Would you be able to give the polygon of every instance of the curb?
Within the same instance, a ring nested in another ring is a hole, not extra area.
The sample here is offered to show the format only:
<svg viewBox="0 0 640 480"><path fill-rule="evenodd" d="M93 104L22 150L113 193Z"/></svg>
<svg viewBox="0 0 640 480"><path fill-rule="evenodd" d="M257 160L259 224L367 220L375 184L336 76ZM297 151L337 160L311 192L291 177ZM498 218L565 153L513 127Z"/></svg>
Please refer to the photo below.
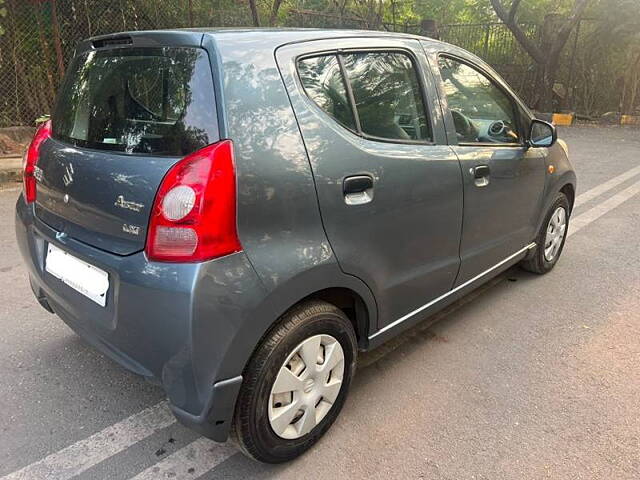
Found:
<svg viewBox="0 0 640 480"><path fill-rule="evenodd" d="M6 157L0 158L0 184L5 183L20 182L22 178L22 161L21 157L13 156L11 157Z"/></svg>
<svg viewBox="0 0 640 480"><path fill-rule="evenodd" d="M9 183L20 182L22 179L22 173L21 169L10 169L6 170L0 170L0 184Z"/></svg>

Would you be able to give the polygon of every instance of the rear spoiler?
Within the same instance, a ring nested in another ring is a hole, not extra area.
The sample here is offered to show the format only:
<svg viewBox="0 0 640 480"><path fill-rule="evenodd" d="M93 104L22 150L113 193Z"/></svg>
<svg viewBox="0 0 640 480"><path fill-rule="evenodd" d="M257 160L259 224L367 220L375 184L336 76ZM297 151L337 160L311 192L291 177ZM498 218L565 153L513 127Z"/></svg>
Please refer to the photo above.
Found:
<svg viewBox="0 0 640 480"><path fill-rule="evenodd" d="M92 37L82 41L77 45L74 56L92 50L120 48L143 47L201 47L203 36L203 32L171 30L163 31L159 30L157 31L146 31L124 32Z"/></svg>

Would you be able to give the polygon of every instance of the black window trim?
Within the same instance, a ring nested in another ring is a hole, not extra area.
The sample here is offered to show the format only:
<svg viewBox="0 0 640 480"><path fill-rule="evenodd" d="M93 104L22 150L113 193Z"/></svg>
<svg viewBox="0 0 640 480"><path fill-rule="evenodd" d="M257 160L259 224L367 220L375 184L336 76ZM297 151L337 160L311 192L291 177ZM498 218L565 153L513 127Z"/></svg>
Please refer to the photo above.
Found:
<svg viewBox="0 0 640 480"><path fill-rule="evenodd" d="M442 51L437 54L438 61L441 57L450 59L466 65L482 74L497 88L505 95L510 102L512 107L512 113L516 122L516 125L519 136L519 143L513 143L474 142L460 142L454 143L448 141L449 145L468 146L482 146L520 148L527 148L526 135L523 127L521 123L521 116L518 110L521 102L516 98L489 72L476 63L468 59L450 52ZM451 116L451 109L449 108L447 96L442 92L447 105L447 112ZM442 79L439 62L435 66L438 72L439 78ZM525 113L528 110L524 109Z"/></svg>
<svg viewBox="0 0 640 480"><path fill-rule="evenodd" d="M415 145L436 145L433 127L432 111L427 100L427 88L423 79L424 73L414 53L407 48L393 47L349 47L345 48L335 48L303 53L294 58L297 79L310 103L320 110L322 114L328 116L339 125L355 135L367 140L385 143ZM360 121L348 76L343 64L342 55L355 53L398 53L406 55L410 60L418 82L418 87L431 138L427 140L395 139L373 136L362 131ZM354 131L338 122L321 109L310 97L302 82L299 70L299 62L305 59L336 55L341 72L354 122L358 131Z"/></svg>
<svg viewBox="0 0 640 480"><path fill-rule="evenodd" d="M339 68L345 90L349 104L349 108L352 116L354 120L354 124L356 128L356 134L363 135L360 119L359 115L357 111L355 99L350 81L345 68L342 56L338 51L335 55Z"/></svg>

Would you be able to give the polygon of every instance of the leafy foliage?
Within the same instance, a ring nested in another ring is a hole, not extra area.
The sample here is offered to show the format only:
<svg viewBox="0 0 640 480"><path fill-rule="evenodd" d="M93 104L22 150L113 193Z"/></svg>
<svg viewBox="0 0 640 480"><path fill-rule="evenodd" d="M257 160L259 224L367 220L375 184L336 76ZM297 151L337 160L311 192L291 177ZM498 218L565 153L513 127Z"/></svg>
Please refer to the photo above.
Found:
<svg viewBox="0 0 640 480"><path fill-rule="evenodd" d="M423 20L436 20L441 39L463 46L486 59L529 101L539 63L528 53L496 16L491 0L123 0L109 2L102 0L0 0L0 125L32 123L33 119L50 111L65 68L78 41L91 36L120 31L164 28L246 26L358 28L425 33ZM638 108L640 98L636 57L640 54L640 0L590 0L582 22L573 29L559 56L556 80L567 93L561 105L590 115L620 109L631 112ZM519 3L515 22L523 27L524 35L544 51L542 26L550 14L564 18L571 12L576 0L500 0L507 10L514 1Z"/></svg>

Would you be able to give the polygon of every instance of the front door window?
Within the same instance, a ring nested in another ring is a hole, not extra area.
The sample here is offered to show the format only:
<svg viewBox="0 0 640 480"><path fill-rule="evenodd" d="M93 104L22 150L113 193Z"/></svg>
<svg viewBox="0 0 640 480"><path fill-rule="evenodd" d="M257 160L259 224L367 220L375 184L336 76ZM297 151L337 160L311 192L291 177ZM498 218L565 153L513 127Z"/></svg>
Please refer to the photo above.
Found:
<svg viewBox="0 0 640 480"><path fill-rule="evenodd" d="M452 115L459 144L489 143L518 144L522 142L518 132L514 105L510 97L485 75L467 64L448 57L440 57L439 66L449 109Z"/></svg>

